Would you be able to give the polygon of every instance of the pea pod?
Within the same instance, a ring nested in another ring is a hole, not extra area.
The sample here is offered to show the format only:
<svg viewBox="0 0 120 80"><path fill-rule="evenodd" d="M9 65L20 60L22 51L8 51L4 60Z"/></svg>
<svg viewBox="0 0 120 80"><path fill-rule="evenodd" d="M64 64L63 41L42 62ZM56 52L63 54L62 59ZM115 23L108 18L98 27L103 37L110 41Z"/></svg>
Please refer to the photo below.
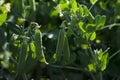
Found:
<svg viewBox="0 0 120 80"><path fill-rule="evenodd" d="M34 41L36 54L37 60L41 59L42 57L43 59L42 54L43 54L42 47L42 34L40 30L38 29L36 29L35 32L35 38L34 36L35 40Z"/></svg>
<svg viewBox="0 0 120 80"><path fill-rule="evenodd" d="M37 10L36 9L35 0L29 0L30 5L33 11Z"/></svg>
<svg viewBox="0 0 120 80"><path fill-rule="evenodd" d="M35 21L36 8L35 1L36 0L29 0L30 5L31 9L30 11L29 18L30 20Z"/></svg>
<svg viewBox="0 0 120 80"><path fill-rule="evenodd" d="M42 62L46 62L44 63L48 64L46 61L43 50L42 45L42 34L40 30L38 28L37 30L36 28L34 37L35 41L34 39L35 49L36 55L36 59L41 61Z"/></svg>
<svg viewBox="0 0 120 80"><path fill-rule="evenodd" d="M26 61L25 68L24 66L25 70L26 74L27 73L32 71L35 67L37 63L37 60L35 60L36 56L35 51L35 47L33 42L32 40L29 44L29 50L28 55ZM31 64L32 64L32 65L31 66ZM28 66L29 66L29 67L28 68Z"/></svg>
<svg viewBox="0 0 120 80"><path fill-rule="evenodd" d="M64 29L61 29L59 33L57 45L56 52L56 61L60 61L62 57L62 53L64 45L65 39L65 33Z"/></svg>
<svg viewBox="0 0 120 80"><path fill-rule="evenodd" d="M24 1L26 0L15 0L14 2L13 0L13 4L16 11L17 9L17 13L18 11L19 15L16 15L20 17L25 17L24 13L25 7Z"/></svg>
<svg viewBox="0 0 120 80"><path fill-rule="evenodd" d="M70 61L70 52L68 40L66 35L65 38L65 39L63 51L63 60L62 58L63 64L68 64Z"/></svg>
<svg viewBox="0 0 120 80"><path fill-rule="evenodd" d="M24 72L24 68L26 60L27 52L27 46L28 44L27 39L24 39L22 43L21 44L20 52L19 55L19 59L17 67L17 73L18 75L22 75Z"/></svg>

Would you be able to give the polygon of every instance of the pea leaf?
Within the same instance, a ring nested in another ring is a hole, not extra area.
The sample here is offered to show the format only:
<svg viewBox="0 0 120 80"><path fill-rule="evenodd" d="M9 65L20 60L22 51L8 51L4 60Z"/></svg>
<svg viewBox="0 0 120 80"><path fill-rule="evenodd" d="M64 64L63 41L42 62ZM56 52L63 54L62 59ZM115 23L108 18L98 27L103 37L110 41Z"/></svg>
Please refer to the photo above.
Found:
<svg viewBox="0 0 120 80"><path fill-rule="evenodd" d="M96 25L94 24L87 24L86 29L88 33L90 32L94 32L96 29Z"/></svg>
<svg viewBox="0 0 120 80"><path fill-rule="evenodd" d="M106 16L104 14L103 16L97 15L95 18L95 23L97 27L97 29L98 29L103 26L104 26L104 25L106 21Z"/></svg>
<svg viewBox="0 0 120 80"><path fill-rule="evenodd" d="M77 10L77 4L76 0L71 0L71 4L72 10L75 14Z"/></svg>
<svg viewBox="0 0 120 80"><path fill-rule="evenodd" d="M96 66L95 68L94 64L88 64L88 68L90 72L91 71L96 72Z"/></svg>
<svg viewBox="0 0 120 80"><path fill-rule="evenodd" d="M84 23L83 22L79 22L78 24L80 29L82 32L86 32L84 28L83 27Z"/></svg>
<svg viewBox="0 0 120 80"><path fill-rule="evenodd" d="M99 50L98 59L100 61L102 59L103 53L102 49Z"/></svg>
<svg viewBox="0 0 120 80"><path fill-rule="evenodd" d="M0 26L5 22L7 17L7 13L4 13L0 14Z"/></svg>
<svg viewBox="0 0 120 80"><path fill-rule="evenodd" d="M84 10L82 6L80 4L79 8L80 16L83 17L84 17Z"/></svg>
<svg viewBox="0 0 120 80"><path fill-rule="evenodd" d="M84 15L87 16L89 16L89 8L88 10L87 6L83 6L84 11Z"/></svg>
<svg viewBox="0 0 120 80"><path fill-rule="evenodd" d="M9 4L6 4L1 7L0 8L0 26L6 21L7 17L7 13L8 13L10 8Z"/></svg>
<svg viewBox="0 0 120 80"><path fill-rule="evenodd" d="M94 5L97 1L98 0L90 0L90 2Z"/></svg>
<svg viewBox="0 0 120 80"><path fill-rule="evenodd" d="M104 54L101 60L101 71L104 71L106 69L108 61L108 53Z"/></svg>
<svg viewBox="0 0 120 80"><path fill-rule="evenodd" d="M61 3L63 4L59 4L61 10L63 10L69 7L69 4L67 3Z"/></svg>
<svg viewBox="0 0 120 80"><path fill-rule="evenodd" d="M96 32L93 32L91 36L90 35L90 40L93 41L96 37Z"/></svg>

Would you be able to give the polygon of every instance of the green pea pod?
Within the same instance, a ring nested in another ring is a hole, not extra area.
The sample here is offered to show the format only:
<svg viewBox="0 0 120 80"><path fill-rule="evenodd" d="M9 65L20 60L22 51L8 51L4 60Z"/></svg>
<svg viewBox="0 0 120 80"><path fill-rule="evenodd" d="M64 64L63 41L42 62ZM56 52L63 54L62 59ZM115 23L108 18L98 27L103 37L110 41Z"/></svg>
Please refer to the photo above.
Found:
<svg viewBox="0 0 120 80"><path fill-rule="evenodd" d="M29 0L30 5L31 9L29 16L29 18L31 21L35 21L36 16L35 18L36 10L35 0Z"/></svg>
<svg viewBox="0 0 120 80"><path fill-rule="evenodd" d="M64 45L65 39L65 33L64 29L61 29L59 33L57 45L56 52L56 61L60 61L62 57L62 53Z"/></svg>
<svg viewBox="0 0 120 80"><path fill-rule="evenodd" d="M37 60L42 59L43 58L42 53L43 53L42 48L42 34L40 30L38 29L36 29L35 32L35 36L34 45L35 43L36 56Z"/></svg>
<svg viewBox="0 0 120 80"><path fill-rule="evenodd" d="M35 46L36 58L36 59L41 61L42 62L46 62L44 63L48 64L46 61L43 50L42 45L42 34L40 30L38 29L36 29L35 32L34 40L35 38L34 42Z"/></svg>
<svg viewBox="0 0 120 80"><path fill-rule="evenodd" d="M66 35L65 38L65 39L63 51L63 60L62 58L63 64L68 64L70 61L70 52L68 40Z"/></svg>
<svg viewBox="0 0 120 80"><path fill-rule="evenodd" d="M16 0L14 1L13 2L14 8L15 8L20 15L20 16L25 17L24 13L25 7L24 1L26 0Z"/></svg>
<svg viewBox="0 0 120 80"><path fill-rule="evenodd" d="M26 61L25 67L23 68L25 68L25 72L28 73L32 71L35 67L36 66L38 61L34 58L36 58L35 47L33 42L32 40L29 44L29 50L28 55ZM32 65L31 66L31 64L32 64ZM28 66L29 66L29 67L28 68Z"/></svg>
<svg viewBox="0 0 120 80"><path fill-rule="evenodd" d="M35 0L29 0L30 5L33 11L37 10L36 9Z"/></svg>
<svg viewBox="0 0 120 80"><path fill-rule="evenodd" d="M27 49L28 45L27 39L26 40L25 38L21 44L20 52L19 55L19 59L17 67L17 73L18 75L22 75L24 72L24 68L26 60L27 53Z"/></svg>

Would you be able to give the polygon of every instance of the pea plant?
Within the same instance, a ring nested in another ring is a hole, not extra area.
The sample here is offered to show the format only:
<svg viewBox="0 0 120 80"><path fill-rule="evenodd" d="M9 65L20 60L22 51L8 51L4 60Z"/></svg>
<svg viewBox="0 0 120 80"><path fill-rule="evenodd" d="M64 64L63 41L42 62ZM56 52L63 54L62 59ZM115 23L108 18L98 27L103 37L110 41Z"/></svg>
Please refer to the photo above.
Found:
<svg viewBox="0 0 120 80"><path fill-rule="evenodd" d="M78 44L79 42L77 42L76 45L78 45L79 48L80 46L87 51L89 51L83 54L85 59L85 56L88 56L89 58L88 62L86 65L84 62L82 62L84 66L83 69L84 70L88 72L90 72L91 76L92 76L93 80L103 80L102 77L102 73L106 68L108 61L108 55L107 51L108 49L105 51L104 51L101 49L92 49L91 44L91 42L95 40L96 38L96 31L101 29L104 25L106 20L106 17L103 15L97 15L94 17L90 11L90 9L86 8L88 7L82 4L76 4L78 3L74 0L71 0L71 1L64 3L62 3L62 2L57 5L57 7L56 7L59 12L60 15L64 20L61 26L61 31L60 29L59 35L57 47L56 52L56 58L59 62L60 57L63 64L64 65L66 65L66 63L64 62L68 61L67 63L69 64L70 60L71 62L70 55L71 57L70 52L69 45L67 43L69 42L66 42L66 35L71 38L72 34L75 38L75 42L76 42L76 38L78 38L78 41L81 39L85 40L83 44L82 42L81 45ZM91 0L92 7L96 2L98 1L93 1ZM77 54L81 55L82 54L81 51ZM65 48L63 47L67 45L67 48ZM62 50L63 48L63 52L62 54ZM82 60L84 61L86 59ZM96 75L96 76L93 75L97 74ZM65 32L66 34L64 34ZM63 54L63 58L62 56ZM65 56L65 60L64 58ZM63 31L64 30L66 31ZM86 47L83 47L84 46Z"/></svg>
<svg viewBox="0 0 120 80"><path fill-rule="evenodd" d="M114 31L113 27L115 26L117 27L116 31L117 37L115 37L116 41L116 44L119 44L119 29L120 24L116 22L119 18L119 12L117 12L119 4L119 0L115 3L117 3L115 10L115 16L113 24L109 24L113 19L110 18L110 21L107 21L108 16L105 14L101 14L101 12L97 12L98 10L96 6L101 5L98 9L102 11L102 10L107 11L107 4L109 1L102 3L105 1L95 0L85 0L81 1L77 0L53 0L49 1L45 0L10 0L6 1L2 0L0 2L0 72L1 70L0 77L1 80L103 80L107 79L112 80L119 80L119 72L115 71L114 68L119 68L115 66L112 66L114 62L117 62L120 58L114 59L119 52L119 45L114 50L114 46L106 46L105 42L106 38L102 42L103 36L108 37L107 34L101 36L102 32L107 31L108 32L112 30L113 33ZM112 77L109 73L109 72L117 72ZM112 45L112 39L110 43ZM116 5L111 5L114 6Z"/></svg>

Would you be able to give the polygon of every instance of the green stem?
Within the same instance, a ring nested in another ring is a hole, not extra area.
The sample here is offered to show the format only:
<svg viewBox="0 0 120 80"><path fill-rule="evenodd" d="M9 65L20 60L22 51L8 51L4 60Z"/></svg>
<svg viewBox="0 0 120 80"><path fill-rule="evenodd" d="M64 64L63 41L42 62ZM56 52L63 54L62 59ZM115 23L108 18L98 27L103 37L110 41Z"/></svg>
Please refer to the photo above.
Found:
<svg viewBox="0 0 120 80"><path fill-rule="evenodd" d="M103 80L102 73L103 72L99 72L99 75L98 80Z"/></svg>
<svg viewBox="0 0 120 80"><path fill-rule="evenodd" d="M96 79L97 80L103 80L102 72L96 72L96 77L95 75Z"/></svg>
<svg viewBox="0 0 120 80"><path fill-rule="evenodd" d="M92 78L92 80L96 80L96 79L92 72L90 72L90 74Z"/></svg>
<svg viewBox="0 0 120 80"><path fill-rule="evenodd" d="M93 73L91 71L90 74L92 78L92 80L103 80L102 72L97 72L96 75L93 75Z"/></svg>
<svg viewBox="0 0 120 80"><path fill-rule="evenodd" d="M69 66L64 66L56 65L48 64L48 66L56 68L66 69L70 69L73 70L85 72L85 70L84 69L79 67L80 68Z"/></svg>
<svg viewBox="0 0 120 80"><path fill-rule="evenodd" d="M120 53L120 50L118 50L118 51L114 53L114 54L109 57L110 60L119 53Z"/></svg>
<svg viewBox="0 0 120 80"><path fill-rule="evenodd" d="M120 26L120 24L119 23L115 23L113 24L107 25L102 27L101 30L107 28L111 29L112 27L116 26Z"/></svg>

